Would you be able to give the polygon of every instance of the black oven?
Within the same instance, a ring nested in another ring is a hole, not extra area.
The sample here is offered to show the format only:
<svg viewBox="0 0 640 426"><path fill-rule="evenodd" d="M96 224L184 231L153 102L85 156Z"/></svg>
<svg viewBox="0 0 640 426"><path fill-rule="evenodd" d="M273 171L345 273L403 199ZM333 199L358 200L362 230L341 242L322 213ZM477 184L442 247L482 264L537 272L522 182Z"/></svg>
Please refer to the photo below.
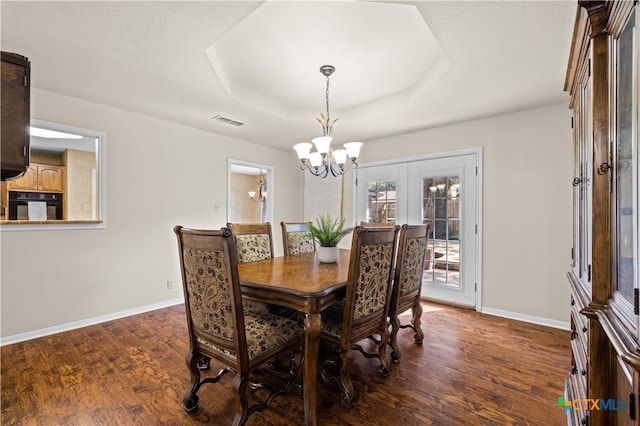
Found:
<svg viewBox="0 0 640 426"><path fill-rule="evenodd" d="M9 220L62 220L63 216L62 193L31 192L9 191L9 197L8 201L9 211Z"/></svg>

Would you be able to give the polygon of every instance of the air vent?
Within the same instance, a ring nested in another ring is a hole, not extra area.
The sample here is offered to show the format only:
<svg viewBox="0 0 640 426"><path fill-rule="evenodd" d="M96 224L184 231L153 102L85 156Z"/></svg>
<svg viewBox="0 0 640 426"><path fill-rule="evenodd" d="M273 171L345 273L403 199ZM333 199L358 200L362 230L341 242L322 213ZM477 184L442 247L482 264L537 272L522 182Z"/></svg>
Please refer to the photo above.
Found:
<svg viewBox="0 0 640 426"><path fill-rule="evenodd" d="M212 116L212 120L225 124L231 125L237 127L239 127L245 125L246 123L228 118L221 115L217 115L213 117Z"/></svg>

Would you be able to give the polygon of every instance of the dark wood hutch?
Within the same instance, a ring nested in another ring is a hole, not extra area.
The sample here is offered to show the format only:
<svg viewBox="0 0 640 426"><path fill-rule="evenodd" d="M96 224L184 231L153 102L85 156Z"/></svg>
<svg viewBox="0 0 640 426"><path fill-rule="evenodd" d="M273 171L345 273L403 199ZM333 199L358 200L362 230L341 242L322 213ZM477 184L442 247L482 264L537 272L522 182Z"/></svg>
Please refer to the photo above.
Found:
<svg viewBox="0 0 640 426"><path fill-rule="evenodd" d="M569 425L638 425L639 411L640 332L639 309L639 198L638 125L640 118L638 109L639 71L638 2L628 1L579 1L565 86L570 95L575 152L574 205L574 232L571 266L568 275L571 292L572 370L565 384L565 403L572 405L567 411Z"/></svg>

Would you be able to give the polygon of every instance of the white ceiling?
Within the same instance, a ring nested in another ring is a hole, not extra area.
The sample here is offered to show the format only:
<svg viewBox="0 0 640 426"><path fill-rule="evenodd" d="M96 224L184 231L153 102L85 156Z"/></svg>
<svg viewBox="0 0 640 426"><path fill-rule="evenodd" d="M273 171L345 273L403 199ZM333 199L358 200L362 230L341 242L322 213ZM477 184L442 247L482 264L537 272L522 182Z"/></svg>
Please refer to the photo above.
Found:
<svg viewBox="0 0 640 426"><path fill-rule="evenodd" d="M573 1L471 1L367 2L295 1L291 2L203 1L45 2L3 0L0 4L1 22L0 49L22 54L32 61L32 87L118 107L231 137L285 149L320 134L314 118L325 110L325 79L318 67L329 63L337 68L330 80L331 116L340 118L334 130L335 141L367 140L566 101L563 86L577 4ZM218 114L247 124L237 128L210 119Z"/></svg>

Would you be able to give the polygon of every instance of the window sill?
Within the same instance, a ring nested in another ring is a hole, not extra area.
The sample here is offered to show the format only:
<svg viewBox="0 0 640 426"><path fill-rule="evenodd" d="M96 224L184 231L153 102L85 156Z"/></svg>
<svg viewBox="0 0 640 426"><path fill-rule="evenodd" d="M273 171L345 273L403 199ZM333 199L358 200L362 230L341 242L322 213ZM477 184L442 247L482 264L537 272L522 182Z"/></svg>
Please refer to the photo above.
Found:
<svg viewBox="0 0 640 426"><path fill-rule="evenodd" d="M76 229L101 229L106 227L104 220L47 220L43 221L27 220L0 220L0 231L13 231L36 230L53 230Z"/></svg>

